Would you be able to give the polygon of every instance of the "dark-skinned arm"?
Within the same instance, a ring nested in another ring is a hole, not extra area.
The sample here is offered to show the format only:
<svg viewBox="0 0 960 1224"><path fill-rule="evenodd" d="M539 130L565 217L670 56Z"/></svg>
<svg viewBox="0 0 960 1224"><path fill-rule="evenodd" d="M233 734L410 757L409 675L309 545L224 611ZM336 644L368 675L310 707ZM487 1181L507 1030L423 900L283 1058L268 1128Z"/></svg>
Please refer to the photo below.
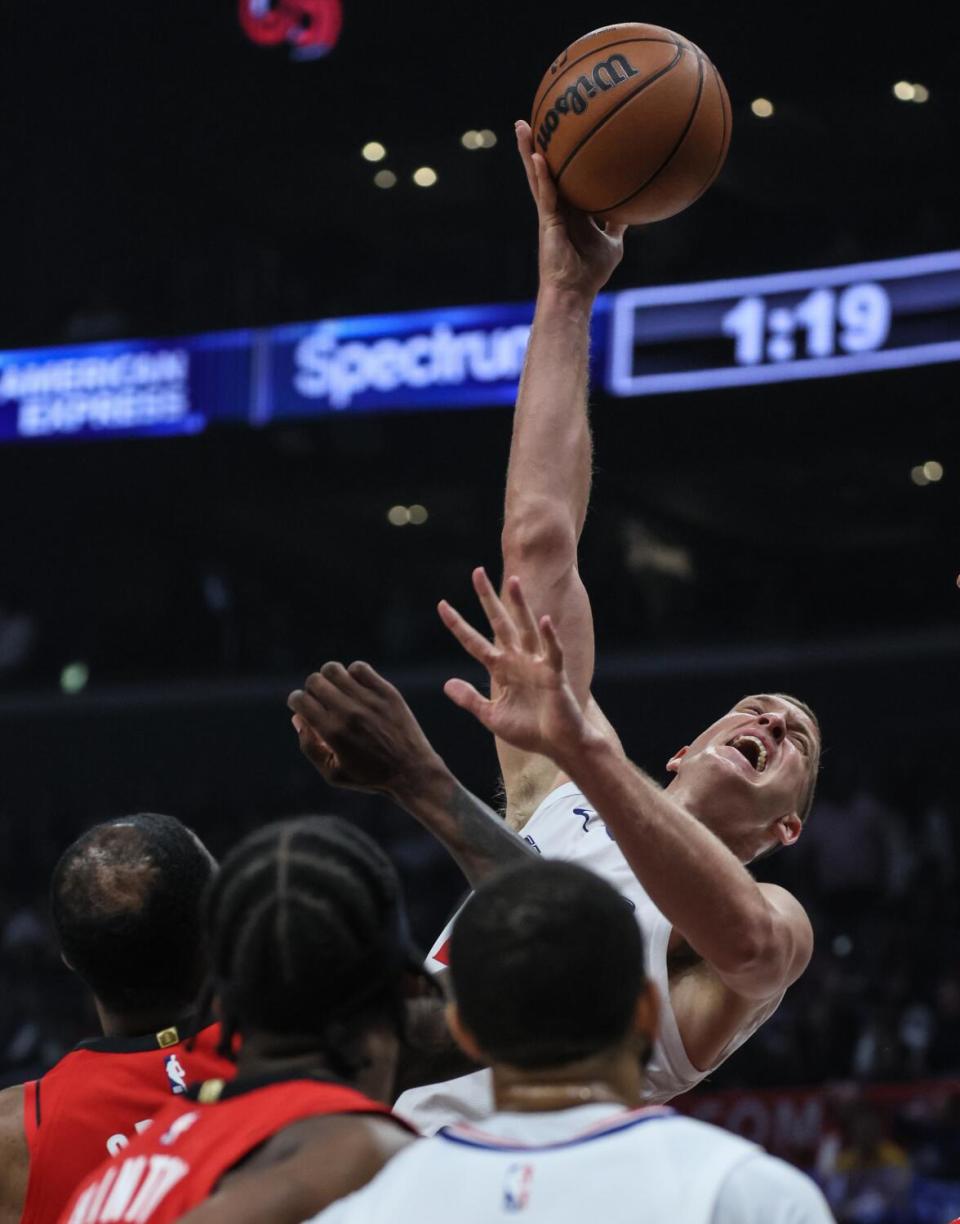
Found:
<svg viewBox="0 0 960 1224"><path fill-rule="evenodd" d="M302 752L330 785L384 794L408 812L446 848L473 888L505 865L535 857L537 852L508 828L502 818L468 790L457 779L435 751L400 692L366 663L354 662L348 667L331 661L308 677L303 688L290 694L287 705L292 710Z"/></svg>
<svg viewBox="0 0 960 1224"><path fill-rule="evenodd" d="M239 1170L226 1176L209 1199L182 1218L184 1224L299 1224L341 1198L365 1186L394 1155L416 1140L396 1123L384 1118L339 1116L318 1118L295 1124L276 1135Z"/></svg>
<svg viewBox="0 0 960 1224"><path fill-rule="evenodd" d="M24 1102L24 1090L22 1084L6 1088L0 1094L0 1224L19 1224L24 1204L29 1173L29 1151L25 1135L23 1118Z"/></svg>
<svg viewBox="0 0 960 1224"><path fill-rule="evenodd" d="M494 811L460 784L432 746L400 692L365 662L353 662L348 668L331 661L307 678L303 689L292 692L288 699L302 752L330 785L386 795L409 813L446 848L473 888L506 864L536 858L536 852L510 829ZM452 1039L446 1026L443 997L423 997L409 1000L406 1038L398 1057L395 1096L416 1086L458 1076L477 1069Z"/></svg>

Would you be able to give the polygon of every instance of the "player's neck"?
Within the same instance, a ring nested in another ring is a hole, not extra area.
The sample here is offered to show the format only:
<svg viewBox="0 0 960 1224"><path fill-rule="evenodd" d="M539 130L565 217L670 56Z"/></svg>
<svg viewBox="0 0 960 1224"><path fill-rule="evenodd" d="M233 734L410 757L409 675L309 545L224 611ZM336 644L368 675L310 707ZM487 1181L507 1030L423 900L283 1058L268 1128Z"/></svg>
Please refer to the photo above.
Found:
<svg viewBox="0 0 960 1224"><path fill-rule="evenodd" d="M117 1012L106 1007L98 1000L94 1000L103 1033L106 1037L137 1037L159 1032L172 1027L179 1027L185 1033L192 1028L196 1018L196 1009L192 1007L185 1007L178 1009L146 1009L139 1011Z"/></svg>
<svg viewBox="0 0 960 1224"><path fill-rule="evenodd" d="M629 1108L638 1108L643 1104L643 1075L636 1049L630 1048L611 1053L606 1053L556 1068L529 1070L501 1065L493 1066L494 1094L497 1110L504 1112L553 1112L587 1104L617 1104Z"/></svg>
<svg viewBox="0 0 960 1224"><path fill-rule="evenodd" d="M692 817L707 827L743 863L749 863L757 852L752 846L747 846L727 836L716 827L719 822L710 819L703 796L689 787L681 776L675 776L664 789L674 803Z"/></svg>
<svg viewBox="0 0 960 1224"><path fill-rule="evenodd" d="M383 1043L371 1037L367 1044L361 1067L354 1075L346 1078L340 1070L333 1068L323 1053L315 1049L304 1048L304 1039L260 1033L245 1033L237 1062L237 1080L268 1075L295 1076L299 1074L321 1075L348 1082L360 1092L372 1098L389 1104L391 1100L396 1056L396 1040L387 1048L382 1048Z"/></svg>

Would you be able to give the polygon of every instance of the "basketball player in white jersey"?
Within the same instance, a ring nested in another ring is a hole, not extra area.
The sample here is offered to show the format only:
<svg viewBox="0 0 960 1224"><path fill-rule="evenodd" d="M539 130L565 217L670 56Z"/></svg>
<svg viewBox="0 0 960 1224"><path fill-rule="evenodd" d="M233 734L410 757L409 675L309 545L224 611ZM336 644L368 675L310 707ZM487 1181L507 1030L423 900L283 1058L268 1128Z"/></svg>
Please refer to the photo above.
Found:
<svg viewBox="0 0 960 1224"><path fill-rule="evenodd" d="M743 699L675 755L666 767L674 777L665 791L638 773L629 805L617 813L591 799L587 773L575 775L548 757L497 738L509 826L548 857L573 859L604 875L630 899L648 940L650 974L664 996L661 1033L648 1073L649 1100L666 1101L692 1087L727 1058L767 1019L810 960L814 938L802 905L781 888L755 882L742 865L775 848L796 842L812 801L820 754L819 724L807 705L783 694L759 694ZM534 322L516 409L507 476L502 539L504 574L519 577L535 617L548 614L563 642L570 689L612 757L622 756L619 741L591 695L595 647L590 602L578 571L577 549L589 498L592 457L587 411L589 321L594 299L622 258L623 228L600 229L591 219L561 204L542 156L533 153L529 126L519 123L516 136L539 217L540 282ZM427 1132L457 1117L480 1118L490 1108L489 1079L474 1075L404 1094L398 1110ZM503 608L483 574L474 583L492 618ZM444 962L445 935L433 948L434 967Z"/></svg>
<svg viewBox="0 0 960 1224"><path fill-rule="evenodd" d="M496 1111L478 1126L455 1125L400 1152L370 1184L315 1217L316 1224L448 1224L484 1224L521 1215L530 1224L580 1224L592 1218L611 1224L822 1224L833 1219L820 1191L807 1177L743 1139L663 1107L644 1107L643 1065L656 1026L657 992L643 979L643 938L617 892L594 874L572 864L541 862L509 868L480 887L459 916L452 935L450 1028L469 1055L492 1064Z"/></svg>

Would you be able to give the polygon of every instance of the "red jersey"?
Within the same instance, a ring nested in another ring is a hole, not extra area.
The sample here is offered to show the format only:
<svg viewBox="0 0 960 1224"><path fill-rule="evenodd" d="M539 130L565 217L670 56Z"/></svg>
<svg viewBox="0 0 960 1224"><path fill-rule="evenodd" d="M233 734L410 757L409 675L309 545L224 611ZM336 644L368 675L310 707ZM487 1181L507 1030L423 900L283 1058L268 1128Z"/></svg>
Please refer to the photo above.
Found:
<svg viewBox="0 0 960 1224"><path fill-rule="evenodd" d="M41 1078L24 1084L24 1129L29 1151L29 1177L21 1224L50 1224L57 1220L79 1182L112 1155L126 1147L150 1119L172 1100L186 1095L189 1084L212 1077L231 1078L236 1066L215 1053L220 1035L219 1025L211 1025L192 1037L172 1026L155 1034L135 1038L105 1037L80 1044Z"/></svg>
<svg viewBox="0 0 960 1224"><path fill-rule="evenodd" d="M223 1176L273 1135L299 1120L322 1115L367 1114L388 1116L407 1131L409 1127L391 1114L388 1108L343 1083L302 1074L292 1078L263 1077L227 1085L217 1079L189 1092L188 1098L170 1105L127 1147L84 1180L61 1217L61 1224L170 1224L209 1197Z"/></svg>

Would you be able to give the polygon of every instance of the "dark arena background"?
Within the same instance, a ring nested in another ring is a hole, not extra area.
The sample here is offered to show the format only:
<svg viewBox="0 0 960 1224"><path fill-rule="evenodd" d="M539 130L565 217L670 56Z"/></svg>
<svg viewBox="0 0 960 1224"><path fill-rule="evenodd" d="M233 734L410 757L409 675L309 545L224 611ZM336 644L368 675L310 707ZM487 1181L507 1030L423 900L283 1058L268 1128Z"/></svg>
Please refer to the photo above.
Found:
<svg viewBox="0 0 960 1224"><path fill-rule="evenodd" d="M576 36L608 22L642 20L682 31L708 51L729 88L735 125L728 164L705 198L676 218L634 232L593 323L595 486L580 556L598 627L597 695L633 758L660 779L666 758L747 691L796 692L819 712L825 747L818 801L798 847L758 867L799 895L815 922L815 961L771 1021L681 1106L749 1135L817 1175L840 1220L942 1224L960 1212L960 683L960 199L956 11L921 4L888 21L875 6L677 3L634 12L614 5L344 3L260 6L223 0L80 4L54 0L0 8L0 807L0 1075L11 1084L36 1075L97 1025L95 1016L52 945L45 902L48 877L61 849L91 822L139 809L173 813L196 828L218 854L264 820L309 811L349 813L387 847L401 870L417 939L427 945L465 889L458 871L417 824L383 800L329 789L299 755L284 697L327 659L367 659L400 686L446 761L482 798L497 802L498 767L490 738L440 691L448 675L475 675L435 616L440 597L474 614L469 571L479 563L496 573L512 401L536 283L536 223L512 136L548 63Z"/></svg>

